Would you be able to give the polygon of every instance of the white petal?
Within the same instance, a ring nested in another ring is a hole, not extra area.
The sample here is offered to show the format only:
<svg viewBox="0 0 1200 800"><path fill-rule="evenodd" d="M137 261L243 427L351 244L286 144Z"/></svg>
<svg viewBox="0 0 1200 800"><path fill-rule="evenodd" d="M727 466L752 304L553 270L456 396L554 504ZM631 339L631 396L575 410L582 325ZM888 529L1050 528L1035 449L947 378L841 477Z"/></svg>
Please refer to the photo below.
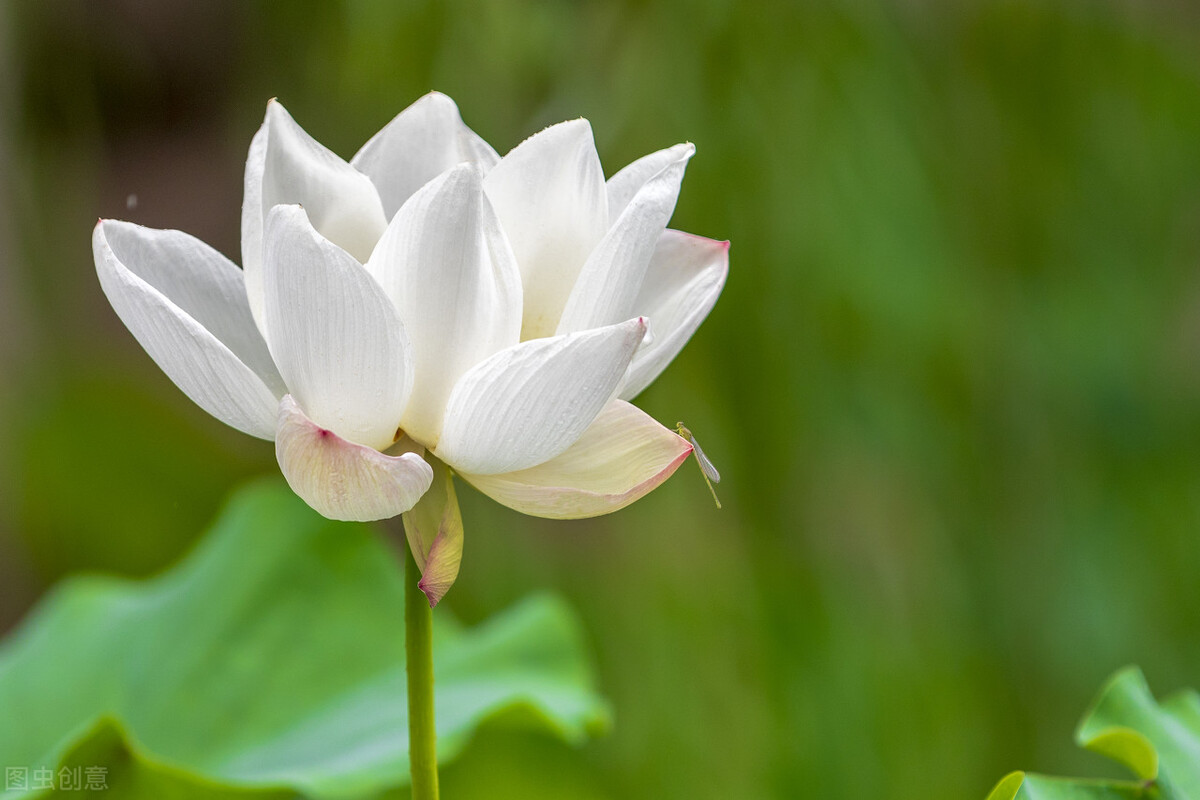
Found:
<svg viewBox="0 0 1200 800"><path fill-rule="evenodd" d="M494 206L520 266L524 295L522 339L553 335L564 306L582 266L609 226L603 175L588 121L580 119L551 126L517 146L488 173L483 185Z"/></svg>
<svg viewBox="0 0 1200 800"><path fill-rule="evenodd" d="M646 182L671 164L679 160L692 145L688 144L677 144L675 146L652 153L632 162L608 179L606 185L609 219L615 220Z"/></svg>
<svg viewBox="0 0 1200 800"><path fill-rule="evenodd" d="M394 217L367 266L396 304L413 347L414 389L401 423L405 430L419 441L435 442L439 436L446 403L455 382L470 367L519 340L521 321L521 286L518 268L489 203L482 192L480 169L465 163L448 171L422 187Z"/></svg>
<svg viewBox="0 0 1200 800"><path fill-rule="evenodd" d="M388 456L374 449L347 441L309 419L290 394L279 403L276 454L282 472L293 491L314 509L327 518L345 521L371 521L393 517L411 509L430 487L433 476L432 469L419 454L410 452L399 456Z"/></svg>
<svg viewBox="0 0 1200 800"><path fill-rule="evenodd" d="M676 158L641 186L585 263L563 311L557 333L568 333L613 323L637 313L632 305L640 290L657 242L674 210L685 168L694 151L692 145L681 145L675 153Z"/></svg>
<svg viewBox="0 0 1200 800"><path fill-rule="evenodd" d="M267 217L264 272L265 312L269 345L278 368L300 405L316 424L352 442L383 450L393 442L412 386L412 366L408 341L395 307L367 271L349 255L316 232L299 206L276 206Z"/></svg>
<svg viewBox="0 0 1200 800"><path fill-rule="evenodd" d="M639 349L631 365L627 380L619 395L624 399L632 399L654 380L680 351L713 307L726 281L729 262L729 243L668 229L661 236L640 294L635 302L635 309L652 320L654 333Z"/></svg>
<svg viewBox="0 0 1200 800"><path fill-rule="evenodd" d="M620 324L559 337L527 341L500 352L468 371L458 382L450 396L443 431L434 453L459 471L479 475L513 471L535 466L562 453L581 436L614 394L646 330L645 320L638 318Z"/></svg>
<svg viewBox="0 0 1200 800"><path fill-rule="evenodd" d="M347 251L361 262L367 259L387 223L378 194L370 180L307 134L278 102L272 100L268 105L264 121L251 143L245 172L242 217L242 258L247 292L256 322L263 328L263 280L261 269L264 257L264 230L266 215L277 204L298 204L304 206L314 227L324 236Z"/></svg>
<svg viewBox="0 0 1200 800"><path fill-rule="evenodd" d="M208 261L207 256L176 233L142 238L125 223L100 222L93 232L93 251L100 283L115 311L150 356L180 389L207 412L238 430L268 440L272 438L277 397L260 376L228 346L187 310L213 321L220 317L212 301L224 292L223 278L214 278L206 288L201 277L164 279L165 266L144 261L159 254L137 247L149 240L170 250L180 246L189 252L180 266L192 268ZM178 304L123 262L125 256L151 280L161 282L163 289L182 289ZM237 327L236 311L217 325L226 336ZM118 256L107 237L111 231L122 252ZM239 347L246 343L233 337L233 343Z"/></svg>
<svg viewBox="0 0 1200 800"><path fill-rule="evenodd" d="M261 335L254 323L246 296L242 271L230 260L197 238L179 231L153 229L122 221L108 220L101 223L105 239L120 263L160 292L181 310L198 322L224 344L265 382L279 398L287 391Z"/></svg>
<svg viewBox="0 0 1200 800"><path fill-rule="evenodd" d="M476 488L504 505L526 514L557 519L572 519L596 516L621 509L643 496L666 480L691 452L691 445L634 406L618 399L609 403L576 443L558 456L532 468L496 475L462 474Z"/></svg>
<svg viewBox="0 0 1200 800"><path fill-rule="evenodd" d="M494 149L464 124L457 107L452 99L438 92L431 92L415 102L399 114L364 145L351 161L352 165L372 179L381 197L385 214L390 219L410 196L438 174L462 162L477 163L485 172L500 160Z"/></svg>

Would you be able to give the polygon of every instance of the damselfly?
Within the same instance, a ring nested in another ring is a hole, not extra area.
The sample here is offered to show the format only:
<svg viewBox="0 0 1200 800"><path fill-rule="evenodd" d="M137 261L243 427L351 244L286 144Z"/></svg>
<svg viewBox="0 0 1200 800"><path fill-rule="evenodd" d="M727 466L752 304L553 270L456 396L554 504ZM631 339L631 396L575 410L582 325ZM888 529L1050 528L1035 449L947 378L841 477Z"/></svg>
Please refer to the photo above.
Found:
<svg viewBox="0 0 1200 800"><path fill-rule="evenodd" d="M691 444L693 453L718 509L722 507L713 485L720 482L720 473L706 455L691 431L680 421L676 425L678 434Z"/></svg>

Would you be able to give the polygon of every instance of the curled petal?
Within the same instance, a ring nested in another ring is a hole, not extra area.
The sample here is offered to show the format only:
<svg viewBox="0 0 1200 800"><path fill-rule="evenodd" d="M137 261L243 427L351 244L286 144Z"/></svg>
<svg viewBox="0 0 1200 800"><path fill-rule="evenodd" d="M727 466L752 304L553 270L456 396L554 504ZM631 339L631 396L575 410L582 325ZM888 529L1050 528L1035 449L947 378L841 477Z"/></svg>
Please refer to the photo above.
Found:
<svg viewBox="0 0 1200 800"><path fill-rule="evenodd" d="M636 396L658 376L681 350L714 306L727 278L729 263L729 243L668 229L660 238L641 291L634 305L637 311L653 320L655 334L640 347L631 364L627 381L620 391L620 397L627 400Z"/></svg>
<svg viewBox="0 0 1200 800"><path fill-rule="evenodd" d="M607 229L608 216L603 174L589 123L581 119L553 125L523 142L506 155L487 175L483 184L510 242L520 268L524 292L522 340L554 335L564 306L582 266Z"/></svg>
<svg viewBox="0 0 1200 800"><path fill-rule="evenodd" d="M414 367L414 390L400 424L419 441L437 441L447 400L456 381L466 370L500 350L518 342L521 323L521 288L518 268L493 211L482 191L479 168L466 164L452 168L425 185L397 212L367 265L397 307L411 341Z"/></svg>
<svg viewBox="0 0 1200 800"><path fill-rule="evenodd" d="M426 594L431 607L435 606L444 596L458 576L463 548L463 524L451 473L441 461L430 457L433 479L430 488L412 509L404 513L403 522L407 540L416 562L422 573L418 586Z"/></svg>
<svg viewBox="0 0 1200 800"><path fill-rule="evenodd" d="M242 218L242 259L247 293L255 320L264 331L262 266L264 257L264 233L266 218L271 208L282 203L303 205L317 231L362 262L367 259L386 225L382 204L371 180L315 140L298 125L279 102L272 100L268 105L263 124L252 140L245 170Z"/></svg>
<svg viewBox="0 0 1200 800"><path fill-rule="evenodd" d="M304 210L297 206L276 206L268 217L264 289L268 342L280 371L298 402L317 424L348 440L379 449L387 448L393 441L412 388L412 363L409 343L395 306L361 264L317 233L309 223Z"/></svg>
<svg viewBox="0 0 1200 800"><path fill-rule="evenodd" d="M204 410L232 427L259 438L272 439L278 394L270 387L282 388L282 382L255 337L247 308L237 309L236 288L228 269L237 270L232 264L222 265L221 257L194 238L175 231L152 231L123 223L100 221L93 232L94 257L100 283L114 310L145 350L175 384ZM231 305L221 309L221 301L228 293Z"/></svg>
<svg viewBox="0 0 1200 800"><path fill-rule="evenodd" d="M449 399L441 438L434 453L460 472L482 475L525 469L555 457L574 444L614 395L646 330L646 320L638 318L620 324L562 336L524 342L497 353L465 373L454 388Z"/></svg>
<svg viewBox="0 0 1200 800"><path fill-rule="evenodd" d="M615 400L608 404L575 444L558 456L532 468L496 475L462 475L476 488L504 505L529 515L559 519L573 519L597 516L619 510L639 499L666 480L692 451L689 443L654 420L639 409L623 401Z"/></svg>
<svg viewBox="0 0 1200 800"><path fill-rule="evenodd" d="M314 509L327 518L344 521L371 521L393 517L411 509L430 487L433 477L432 469L418 453L410 452L397 456L388 456L372 448L350 442L309 420L291 395L286 395L279 405L276 438L276 455L282 472L293 491Z"/></svg>
<svg viewBox="0 0 1200 800"><path fill-rule="evenodd" d="M693 153L695 148L689 144L678 144L672 147L654 152L632 162L608 179L606 186L609 216L610 220L616 220L645 183L671 164L677 162L690 147Z"/></svg>
<svg viewBox="0 0 1200 800"><path fill-rule="evenodd" d="M370 177L379 192L386 216L391 219L406 200L427 182L446 170L462 162L475 163L485 172L500 160L494 149L464 124L456 104L451 98L438 92L430 92L405 109L367 142L351 160L351 165Z"/></svg>
<svg viewBox="0 0 1200 800"><path fill-rule="evenodd" d="M558 333L567 333L614 323L635 313L634 302L643 284L647 269L659 238L674 210L686 166L695 151L694 145L684 144L667 152L675 159L643 183L587 259L569 296L558 325Z"/></svg>

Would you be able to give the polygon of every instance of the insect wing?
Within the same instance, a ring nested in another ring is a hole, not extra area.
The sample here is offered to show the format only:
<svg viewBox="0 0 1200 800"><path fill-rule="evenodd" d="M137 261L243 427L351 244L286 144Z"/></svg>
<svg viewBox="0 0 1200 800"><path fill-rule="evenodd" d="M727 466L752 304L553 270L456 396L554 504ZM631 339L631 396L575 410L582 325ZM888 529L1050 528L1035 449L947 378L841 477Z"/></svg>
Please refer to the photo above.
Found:
<svg viewBox="0 0 1200 800"><path fill-rule="evenodd" d="M719 483L721 479L720 474L716 467L708 458L694 436L688 436L689 440L693 447L693 452L700 467L705 476L713 483Z"/></svg>

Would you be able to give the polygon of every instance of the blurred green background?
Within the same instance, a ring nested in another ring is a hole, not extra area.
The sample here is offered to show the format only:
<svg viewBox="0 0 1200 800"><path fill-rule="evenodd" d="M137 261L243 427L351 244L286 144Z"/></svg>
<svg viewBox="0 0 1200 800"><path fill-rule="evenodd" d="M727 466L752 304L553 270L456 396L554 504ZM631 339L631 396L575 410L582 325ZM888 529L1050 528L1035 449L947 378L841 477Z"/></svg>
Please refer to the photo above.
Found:
<svg viewBox="0 0 1200 800"><path fill-rule="evenodd" d="M559 589L582 613L617 723L613 734L578 751L540 739L484 734L446 776L466 796L496 796L534 775L564 796L623 798L980 798L1010 768L1111 775L1101 758L1075 750L1070 731L1102 679L1124 663L1140 663L1158 692L1200 683L1200 9L1190 3L895 0L603 2L481 0L270 3L7 0L0 10L0 629L10 629L51 582L76 569L151 574L184 553L237 483L275 470L271 446L229 430L192 405L143 353L104 301L94 274L88 237L98 215L190 231L237 260L242 166L268 97L278 96L306 130L346 157L403 107L434 87L453 96L468 123L502 153L545 125L578 115L591 119L606 172L677 140L698 144L672 226L733 242L730 282L706 325L639 403L664 423L685 419L722 470L724 511L715 512L694 464L626 512L577 524L528 519L462 489L467 541L461 577L446 604L467 622L483 619L535 588Z"/></svg>

